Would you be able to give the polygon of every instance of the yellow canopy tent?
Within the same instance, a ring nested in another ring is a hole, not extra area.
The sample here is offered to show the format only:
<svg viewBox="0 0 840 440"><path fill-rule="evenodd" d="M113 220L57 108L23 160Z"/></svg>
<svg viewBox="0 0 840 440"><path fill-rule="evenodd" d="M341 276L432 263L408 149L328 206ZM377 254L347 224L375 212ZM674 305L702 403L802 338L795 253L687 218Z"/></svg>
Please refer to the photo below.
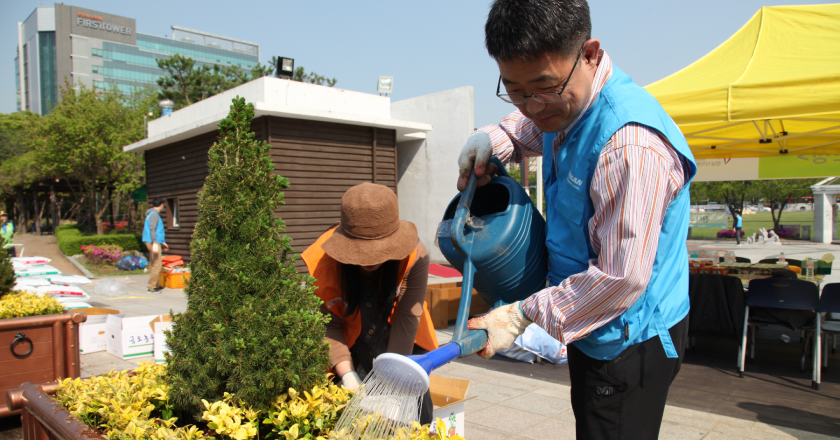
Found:
<svg viewBox="0 0 840 440"><path fill-rule="evenodd" d="M697 159L811 155L840 155L840 4L819 5L763 7L739 31L710 53L682 70L645 87L658 100L684 133Z"/></svg>

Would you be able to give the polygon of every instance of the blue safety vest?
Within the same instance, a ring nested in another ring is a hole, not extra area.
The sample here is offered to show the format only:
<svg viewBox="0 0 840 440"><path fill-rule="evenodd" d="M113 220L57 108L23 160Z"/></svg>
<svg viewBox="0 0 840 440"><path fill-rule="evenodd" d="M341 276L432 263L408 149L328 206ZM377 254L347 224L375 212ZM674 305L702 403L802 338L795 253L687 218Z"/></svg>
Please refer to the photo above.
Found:
<svg viewBox="0 0 840 440"><path fill-rule="evenodd" d="M635 122L655 129L664 135L683 159L687 179L682 190L667 208L650 281L643 295L625 312L586 337L573 342L576 347L593 359L612 360L628 347L659 335L668 357L675 358L677 354L668 331L687 315L689 308L686 240L690 214L689 184L696 172L696 163L682 133L656 100L647 91L633 83L629 76L614 66L612 75L593 104L567 135L555 158L552 145L556 134L543 134L543 170L547 207L547 243L550 265L550 285L557 285L571 275L587 271L589 260L598 258L591 245L588 225L595 212L589 193L594 172L601 151L611 136L624 125Z"/></svg>

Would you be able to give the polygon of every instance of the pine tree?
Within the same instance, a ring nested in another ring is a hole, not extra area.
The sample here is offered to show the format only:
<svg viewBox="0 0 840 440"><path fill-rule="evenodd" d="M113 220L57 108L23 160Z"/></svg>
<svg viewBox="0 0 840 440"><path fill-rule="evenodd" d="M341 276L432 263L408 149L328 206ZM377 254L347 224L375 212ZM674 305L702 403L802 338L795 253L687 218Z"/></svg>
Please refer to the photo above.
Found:
<svg viewBox="0 0 840 440"><path fill-rule="evenodd" d="M0 248L0 297L12 292L15 284L15 275L13 265L9 256L5 249Z"/></svg>
<svg viewBox="0 0 840 440"><path fill-rule="evenodd" d="M220 400L225 392L233 393L247 405L263 411L290 387L304 390L324 380L329 364L328 344L324 339L326 318L319 311L321 301L315 294L311 276L296 273L293 252L286 235L284 222L274 216L274 211L283 199L288 180L275 174L268 143L254 141L250 128L255 106L238 97L233 100L229 116L219 123L220 137L209 151L208 174L204 188L199 193L199 218L192 239L191 279L187 286L188 310L173 317L174 327L168 339L170 354L167 358L171 401L182 416L198 418L203 410L200 399Z"/></svg>

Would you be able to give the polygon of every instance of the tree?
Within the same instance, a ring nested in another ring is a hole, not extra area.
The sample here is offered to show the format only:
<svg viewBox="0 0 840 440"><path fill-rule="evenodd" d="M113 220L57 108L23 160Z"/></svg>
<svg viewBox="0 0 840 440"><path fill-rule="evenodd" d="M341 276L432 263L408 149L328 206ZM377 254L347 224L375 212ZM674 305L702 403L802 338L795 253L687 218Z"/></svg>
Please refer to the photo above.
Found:
<svg viewBox="0 0 840 440"><path fill-rule="evenodd" d="M167 72L169 76L158 78L157 82L160 87L159 98L172 100L177 110L260 77L272 75L273 71L271 67L258 64L251 69L250 73L246 72L237 66L222 66L215 64L211 66L206 64L199 65L191 58L176 54L169 58L157 60L158 66Z"/></svg>
<svg viewBox="0 0 840 440"><path fill-rule="evenodd" d="M329 87L333 87L338 81L334 78L326 78L313 72L306 74L304 67L301 66L295 69L294 74L292 80L301 82L314 84L319 85L325 85Z"/></svg>
<svg viewBox="0 0 840 440"><path fill-rule="evenodd" d="M0 114L0 190L4 199L15 198L15 190L30 185L35 182L46 178L37 159L30 150L29 134L35 126L40 123L40 115L27 111L6 114ZM19 205L18 212L23 208Z"/></svg>
<svg viewBox="0 0 840 440"><path fill-rule="evenodd" d="M285 222L275 217L275 210L283 201L283 190L289 187L288 180L275 174L268 143L254 141L250 128L255 106L238 97L233 102L230 113L219 125L219 139L209 151L208 176L199 196L199 217L191 243L191 278L186 289L189 299L187 312L173 315L174 326L168 338L170 351L167 357L171 400L180 414L199 418L203 409L200 399L220 400L227 391L255 409L265 411L287 388L306 389L323 380L329 364L329 346L324 340L326 318L318 311L322 301L314 294L313 279L296 271L290 239L283 235Z"/></svg>
<svg viewBox="0 0 840 440"><path fill-rule="evenodd" d="M0 163L4 162L9 159L23 154L28 151L25 133L28 128L34 124L38 124L39 115L28 111L23 111L7 114L0 114Z"/></svg>
<svg viewBox="0 0 840 440"><path fill-rule="evenodd" d="M701 195L705 198L710 198L716 200L723 200L732 216L734 222L734 213L735 209L743 211L745 200L754 198L758 196L757 187L754 186L752 181L720 181L718 182L692 182L690 189L692 200L697 200Z"/></svg>
<svg viewBox="0 0 840 440"><path fill-rule="evenodd" d="M279 58L273 56L265 66L258 63L247 72L237 66L199 65L191 58L175 54L170 58L157 60L158 66L167 72L168 76L159 78L155 81L160 86L159 99L168 99L174 102L176 110L182 108L258 78L275 75ZM326 78L313 72L306 74L304 67L298 67L294 73L293 80L303 82L332 87L338 82L335 78Z"/></svg>
<svg viewBox="0 0 840 440"><path fill-rule="evenodd" d="M41 117L41 123L32 128L31 136L34 140L34 156L43 173L63 179L73 188L73 197L80 201L83 196L89 202L89 211L94 215L98 234L103 234L103 217L116 193L125 194L139 187L142 176L142 155L124 152L122 147L144 138L143 115L149 111L152 94L140 91L136 96L124 97L115 87L104 90L91 90L80 84L74 88L67 83L61 90L62 98L49 115Z"/></svg>
<svg viewBox="0 0 840 440"><path fill-rule="evenodd" d="M175 54L167 59L158 59L157 63L159 67L167 72L170 76L158 78L156 81L161 88L160 99L169 99L173 101L176 109L182 108L200 100L204 99L214 94L211 85L213 68L208 65L196 66L194 59Z"/></svg>
<svg viewBox="0 0 840 440"><path fill-rule="evenodd" d="M0 249L0 274L0 299L7 294L11 293L15 285L15 272L9 255L4 249Z"/></svg>
<svg viewBox="0 0 840 440"><path fill-rule="evenodd" d="M807 196L812 193L810 186L817 183L820 179L782 179L778 180L762 180L753 182L764 201L770 203L771 211L771 215L773 219L774 229L778 231L780 227L781 217L785 207L791 199L796 199ZM778 206L778 214L776 211L776 206Z"/></svg>

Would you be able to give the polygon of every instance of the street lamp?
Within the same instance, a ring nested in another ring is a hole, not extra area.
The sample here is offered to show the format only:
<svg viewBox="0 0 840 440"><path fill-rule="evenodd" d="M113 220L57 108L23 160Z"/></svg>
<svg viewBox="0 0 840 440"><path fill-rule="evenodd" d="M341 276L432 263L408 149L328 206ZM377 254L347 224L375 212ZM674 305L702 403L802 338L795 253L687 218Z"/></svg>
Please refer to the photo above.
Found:
<svg viewBox="0 0 840 440"><path fill-rule="evenodd" d="M144 138L147 138L148 136L147 123L147 118L153 115L153 112L149 111L147 115L144 115Z"/></svg>
<svg viewBox="0 0 840 440"><path fill-rule="evenodd" d="M277 61L275 76L279 78L286 79L292 79L294 74L294 59L290 58L278 57L278 63Z"/></svg>
<svg viewBox="0 0 840 440"><path fill-rule="evenodd" d="M377 87L378 94L387 96L392 93L393 87L393 76L379 76Z"/></svg>

